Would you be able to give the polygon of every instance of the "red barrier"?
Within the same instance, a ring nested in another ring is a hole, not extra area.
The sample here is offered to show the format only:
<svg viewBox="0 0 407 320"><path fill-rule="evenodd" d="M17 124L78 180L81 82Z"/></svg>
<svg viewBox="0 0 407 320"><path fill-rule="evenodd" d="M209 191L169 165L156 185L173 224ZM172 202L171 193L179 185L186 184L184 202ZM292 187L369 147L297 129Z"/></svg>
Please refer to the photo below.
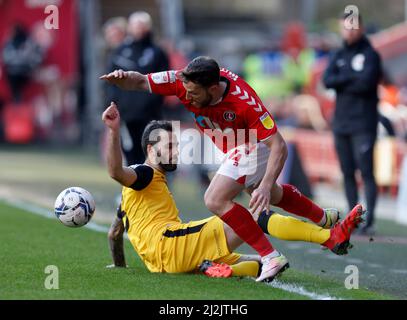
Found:
<svg viewBox="0 0 407 320"><path fill-rule="evenodd" d="M4 71L2 55L2 50L5 44L11 38L12 31L16 24L22 25L29 32L30 36L42 49L44 53L42 65L30 75L30 80L24 88L22 94L23 103L30 106L36 112L24 112L13 117L6 116L0 119L5 129L5 140L12 143L29 143L33 138L42 139L52 139L53 124L59 130L65 132L66 140L70 136L72 121L66 124L65 119L76 118L77 101L76 96L76 83L78 79L79 63L79 25L78 0L39 1L27 0L0 0L0 101L7 105L13 102L8 81ZM46 9L51 4L57 5L58 11L53 11L58 22L58 29L49 29L45 22L50 15ZM32 119L27 119L28 114Z"/></svg>
<svg viewBox="0 0 407 320"><path fill-rule="evenodd" d="M296 129L289 134L288 140L293 141L296 145L305 171L311 182L325 181L328 182L335 183L339 182L341 178L341 174L333 143L333 138L330 132L325 132L319 133L311 130Z"/></svg>
<svg viewBox="0 0 407 320"><path fill-rule="evenodd" d="M4 123L4 132L6 141L11 143L22 144L30 143L34 137L34 113L32 105L25 103L22 104L6 105L4 109L4 115L3 113Z"/></svg>
<svg viewBox="0 0 407 320"><path fill-rule="evenodd" d="M317 132L310 130L299 129L291 130L285 130L283 127L282 131L287 140L295 143L297 147L304 169L311 182L326 182L336 184L342 180L342 176L334 145L333 136L331 132ZM398 187L402 160L407 153L407 144L400 141L393 140L394 146L391 150L392 154L386 154L385 157L390 157L394 159L389 170L391 177L385 184L379 184L380 190L384 192L385 188L389 188L392 195L396 195ZM378 161L377 157L375 160Z"/></svg>

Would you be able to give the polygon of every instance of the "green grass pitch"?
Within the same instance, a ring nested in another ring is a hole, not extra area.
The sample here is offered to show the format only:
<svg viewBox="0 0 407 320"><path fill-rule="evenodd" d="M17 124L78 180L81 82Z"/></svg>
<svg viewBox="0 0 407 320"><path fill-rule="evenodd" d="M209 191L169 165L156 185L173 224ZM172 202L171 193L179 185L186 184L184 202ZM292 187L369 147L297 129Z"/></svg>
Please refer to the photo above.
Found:
<svg viewBox="0 0 407 320"><path fill-rule="evenodd" d="M111 263L106 234L84 228L76 229L67 228L56 219L47 219L0 202L0 231L1 237L0 300L17 299L117 299L192 300L243 299L253 300L268 299L309 299L309 296L271 287L262 283L255 283L251 278L211 279L201 275L185 274L152 274L146 269L127 240L125 246L128 269L106 269L105 266ZM326 295L340 299L388 299L393 297L366 290L347 290L341 282L290 269L278 280L283 284L294 285L319 295ZM44 269L49 265L56 265L59 271L59 290L47 290L44 285L47 275Z"/></svg>

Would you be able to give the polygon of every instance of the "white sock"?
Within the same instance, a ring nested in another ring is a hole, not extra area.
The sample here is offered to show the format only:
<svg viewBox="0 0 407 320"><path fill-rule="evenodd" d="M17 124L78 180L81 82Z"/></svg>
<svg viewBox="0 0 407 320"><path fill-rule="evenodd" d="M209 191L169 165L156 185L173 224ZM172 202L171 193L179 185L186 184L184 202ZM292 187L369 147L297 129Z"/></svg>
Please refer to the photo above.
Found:
<svg viewBox="0 0 407 320"><path fill-rule="evenodd" d="M321 227L325 225L327 220L327 215L324 210L324 214L322 218L317 224L317 225L321 226Z"/></svg>

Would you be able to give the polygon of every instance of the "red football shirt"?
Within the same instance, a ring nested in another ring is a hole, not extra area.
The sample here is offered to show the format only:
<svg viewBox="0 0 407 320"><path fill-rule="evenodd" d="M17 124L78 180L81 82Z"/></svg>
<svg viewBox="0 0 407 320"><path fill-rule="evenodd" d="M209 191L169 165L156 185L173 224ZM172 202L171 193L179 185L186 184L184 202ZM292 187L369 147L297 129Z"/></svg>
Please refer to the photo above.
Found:
<svg viewBox="0 0 407 320"><path fill-rule="evenodd" d="M237 146L252 141L255 134L256 142L264 140L277 132L277 127L271 115L266 109L260 99L252 88L242 79L227 69L221 69L221 81L227 82L227 88L222 100L216 104L201 108L198 108L190 104L190 101L186 99L186 91L181 80L177 76L177 71L165 71L148 75L149 86L152 93L163 95L176 95L187 109L193 114L196 124L201 131L209 136L218 148L225 153Z"/></svg>

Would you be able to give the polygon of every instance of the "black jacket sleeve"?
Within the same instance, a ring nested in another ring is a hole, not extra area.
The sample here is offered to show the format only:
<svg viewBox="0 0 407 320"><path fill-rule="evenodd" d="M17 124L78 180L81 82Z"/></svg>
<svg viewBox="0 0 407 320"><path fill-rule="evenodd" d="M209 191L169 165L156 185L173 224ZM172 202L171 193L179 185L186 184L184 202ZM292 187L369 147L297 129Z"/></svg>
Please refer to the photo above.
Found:
<svg viewBox="0 0 407 320"><path fill-rule="evenodd" d="M350 82L351 78L348 73L343 73L345 72L340 73L338 68L337 65L337 61L339 57L338 51L332 55L327 68L323 77L323 82L326 88L331 89L339 89Z"/></svg>

